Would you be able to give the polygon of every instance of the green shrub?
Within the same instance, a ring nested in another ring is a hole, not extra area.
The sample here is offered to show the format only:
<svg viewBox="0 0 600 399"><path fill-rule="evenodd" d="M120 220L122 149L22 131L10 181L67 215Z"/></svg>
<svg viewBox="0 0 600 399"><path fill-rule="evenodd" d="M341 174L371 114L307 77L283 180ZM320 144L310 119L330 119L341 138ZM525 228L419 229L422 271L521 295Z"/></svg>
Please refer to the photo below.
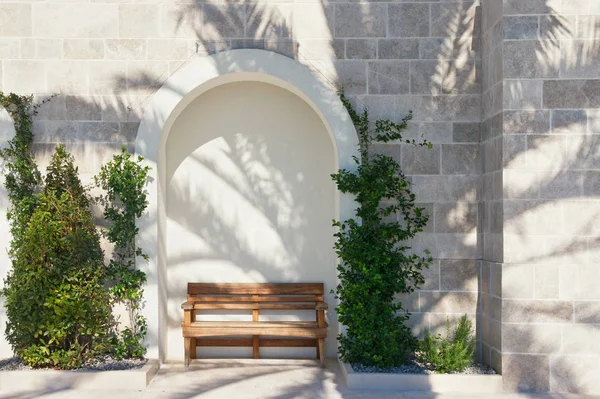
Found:
<svg viewBox="0 0 600 399"><path fill-rule="evenodd" d="M71 156L59 144L48 167L42 192L30 195L35 199L35 206L18 242L11 247L12 269L7 276L3 290L8 320L6 332L7 338L16 354L26 363L38 367L74 368L80 366L88 356L105 349L107 335L112 326L109 294L103 285L105 278L104 256L89 207L90 201L79 179Z"/></svg>
<svg viewBox="0 0 600 399"><path fill-rule="evenodd" d="M110 291L113 302L125 304L129 314L129 319L125 327L115 339L113 356L118 359L127 358L142 358L146 352L143 342L147 332L147 320L141 313L143 294L143 287L146 281L146 276L144 272L136 268L136 257L148 258L141 248L136 246L135 240L138 230L135 223L137 218L141 217L147 205L145 186L150 168L142 166L142 156L135 161L123 146L121 153L115 155L111 161L101 167L101 171L95 178L96 185L104 190L106 194L102 195L97 198L104 207L104 216L109 223L109 227L105 234L108 240L114 244L113 256L107 268L110 285Z"/></svg>
<svg viewBox="0 0 600 399"><path fill-rule="evenodd" d="M472 363L475 351L475 341L471 322L465 314L460 319L452 334L450 332L450 321L447 319L446 328L446 337L443 337L439 334L435 336L426 330L424 339L419 345L419 351L417 355L418 360L424 363L431 369L439 373L458 372L463 370Z"/></svg>
<svg viewBox="0 0 600 399"><path fill-rule="evenodd" d="M431 143L402 140L402 134L411 115L398 124L388 120L377 120L372 131L367 109L359 116L342 92L341 99L356 127L359 138L360 159L356 157L357 171L341 170L332 176L341 192L353 194L358 205L355 218L333 224L340 229L336 234L335 250L340 260L338 268L339 283L334 292L340 302L336 309L339 320L346 328L346 334L339 334L339 352L342 359L351 363L359 363L366 366L392 367L404 364L415 349L417 341L405 323L409 316L396 297L396 293L410 293L425 281L421 271L432 259L410 253L406 241L415 236L426 225L428 218L423 209L415 206L415 196L411 191L411 187L397 162L389 156L371 153L372 141L385 142L400 140L407 144L431 147ZM403 223L388 220L391 215L398 215Z"/></svg>

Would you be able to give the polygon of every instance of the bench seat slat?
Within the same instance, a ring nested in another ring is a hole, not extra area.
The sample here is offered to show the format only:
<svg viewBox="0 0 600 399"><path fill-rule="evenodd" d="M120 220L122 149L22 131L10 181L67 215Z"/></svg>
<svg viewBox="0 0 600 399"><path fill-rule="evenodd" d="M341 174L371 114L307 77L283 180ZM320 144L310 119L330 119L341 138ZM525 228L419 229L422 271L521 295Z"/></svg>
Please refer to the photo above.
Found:
<svg viewBox="0 0 600 399"><path fill-rule="evenodd" d="M219 327L202 328L192 327L182 327L184 337L205 337L218 336L263 335L274 336L295 337L318 338L326 338L327 332L327 328L295 327L289 327L285 328L277 327L266 327L252 326L243 328L235 327L229 327L221 326Z"/></svg>
<svg viewBox="0 0 600 399"><path fill-rule="evenodd" d="M254 341L250 338L198 338L196 341L197 346L204 347L251 347ZM314 347L317 345L315 339L283 339L259 339L259 347Z"/></svg>
<svg viewBox="0 0 600 399"><path fill-rule="evenodd" d="M188 295L311 295L324 295L324 287L323 283L234 283L188 283Z"/></svg>
<svg viewBox="0 0 600 399"><path fill-rule="evenodd" d="M244 303L194 303L194 310L228 309L231 310L256 310L254 309L263 310L316 310L316 304L290 303L291 304L280 303L260 303L256 304Z"/></svg>
<svg viewBox="0 0 600 399"><path fill-rule="evenodd" d="M190 295L187 301L200 302L258 302L262 303L293 302L317 302L320 300L313 296L259 296L258 298L254 298L251 296L238 295L216 296L194 296Z"/></svg>
<svg viewBox="0 0 600 399"><path fill-rule="evenodd" d="M233 328L252 328L257 327L280 328L300 327L307 328L317 328L318 326L317 322L309 321L261 321L257 322L249 321L196 321L191 323L191 327L200 328L230 327Z"/></svg>

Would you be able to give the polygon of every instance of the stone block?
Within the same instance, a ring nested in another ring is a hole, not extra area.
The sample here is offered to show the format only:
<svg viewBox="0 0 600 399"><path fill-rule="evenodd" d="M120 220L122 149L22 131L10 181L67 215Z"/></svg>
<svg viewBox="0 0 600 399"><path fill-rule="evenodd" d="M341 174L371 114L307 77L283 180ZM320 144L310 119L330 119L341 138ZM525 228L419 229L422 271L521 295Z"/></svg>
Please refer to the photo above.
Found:
<svg viewBox="0 0 600 399"><path fill-rule="evenodd" d="M543 355L506 354L502 356L502 364L503 386L505 391L518 391L522 392L531 391L549 391L550 387L549 380L549 373L550 369L549 356Z"/></svg>
<svg viewBox="0 0 600 399"><path fill-rule="evenodd" d="M350 94L365 94L367 89L367 66L366 62L359 60L350 60L346 61L334 61L334 67L337 72L337 83L339 88L343 87L346 92Z"/></svg>
<svg viewBox="0 0 600 399"><path fill-rule="evenodd" d="M538 25L538 16L505 16L503 20L503 28L504 30L503 35L504 39L511 40L529 40L536 39L538 36L539 23Z"/></svg>
<svg viewBox="0 0 600 399"><path fill-rule="evenodd" d="M475 260L465 259L456 260L444 259L440 261L440 289L443 290L474 291L478 291L479 275L479 261Z"/></svg>
<svg viewBox="0 0 600 399"><path fill-rule="evenodd" d="M402 170L408 175L435 175L440 173L440 145L434 145L432 149L425 147L419 147L406 144L402 146ZM417 199L422 200L422 197Z"/></svg>
<svg viewBox="0 0 600 399"><path fill-rule="evenodd" d="M527 138L526 168L530 170L547 171L551 171L555 172L551 177L549 173L540 182L542 186L549 184L555 177L560 180L559 171L567 168L572 161L567 158L567 143L564 136L540 135L529 135Z"/></svg>
<svg viewBox="0 0 600 399"><path fill-rule="evenodd" d="M600 337L600 326L598 326L587 324L571 324L569 325L563 325L562 328L563 343L562 352L566 354L579 354L583 355L600 354L600 340L597 338Z"/></svg>
<svg viewBox="0 0 600 399"><path fill-rule="evenodd" d="M476 231L477 219L477 208L476 204L463 202L457 203L436 203L434 207L434 211L435 231L438 233L471 233Z"/></svg>
<svg viewBox="0 0 600 399"><path fill-rule="evenodd" d="M600 324L600 301L574 301L574 321L575 323L596 324Z"/></svg>
<svg viewBox="0 0 600 399"><path fill-rule="evenodd" d="M21 40L21 57L31 59L58 59L63 58L62 49L62 41L57 39L33 39L25 38Z"/></svg>
<svg viewBox="0 0 600 399"><path fill-rule="evenodd" d="M425 253L425 250L429 250L432 256L436 258L458 259L475 258L480 257L481 251L477 244L477 233L461 234L439 234L422 233L408 243L412 248L413 252L421 256Z"/></svg>
<svg viewBox="0 0 600 399"><path fill-rule="evenodd" d="M373 59L377 58L377 39L346 39L346 59Z"/></svg>
<svg viewBox="0 0 600 399"><path fill-rule="evenodd" d="M430 13L430 4L423 4L411 3L409 4L390 4L388 7L389 22L388 20L388 36L393 37L429 37L430 23L429 17Z"/></svg>
<svg viewBox="0 0 600 399"><path fill-rule="evenodd" d="M3 90L6 92L13 92L21 94L43 93L47 92L46 85L46 70L47 65L44 61L24 60L3 60Z"/></svg>
<svg viewBox="0 0 600 399"><path fill-rule="evenodd" d="M560 8L561 14L577 14L581 15L598 14L600 13L600 3L595 1L585 0L563 0L561 10Z"/></svg>
<svg viewBox="0 0 600 399"><path fill-rule="evenodd" d="M527 143L527 135L508 135L503 137L502 152L504 168L511 169L522 169L526 167Z"/></svg>
<svg viewBox="0 0 600 399"><path fill-rule="evenodd" d="M452 131L453 132L452 124L448 122L425 122L423 123L419 123L418 130L418 134L419 138L422 137L427 140L434 144L447 143L453 143Z"/></svg>
<svg viewBox="0 0 600 399"><path fill-rule="evenodd" d="M435 259L430 263L429 267L422 270L422 273L425 279L425 283L419 288L422 290L432 290L436 291L440 289L440 260Z"/></svg>
<svg viewBox="0 0 600 399"><path fill-rule="evenodd" d="M600 38L600 32L598 28L600 25L600 15L578 15L577 18L577 38L586 39L594 38L596 39ZM570 26L572 26L571 30L574 32L575 30L575 23L572 22ZM570 17L567 17L569 21L575 20L574 16Z"/></svg>
<svg viewBox="0 0 600 399"><path fill-rule="evenodd" d="M117 37L119 33L119 7L115 4L107 4L78 2L72 3L37 3L33 5L33 30L36 37L53 38L94 38ZM136 11L130 14L131 19L140 13L140 5L130 6ZM149 20L137 19L138 23L145 27Z"/></svg>
<svg viewBox="0 0 600 399"><path fill-rule="evenodd" d="M504 231L508 234L514 234L537 235L535 234L550 235L556 233L556 231L563 231L565 223L563 219L563 210L560 202L549 200L505 200L503 208L504 218Z"/></svg>
<svg viewBox="0 0 600 399"><path fill-rule="evenodd" d="M476 62L459 60L451 61L441 64L436 60L423 60L421 61L411 61L410 65L411 87L411 93L416 94L471 94L480 93L480 82L477 75L477 71L480 65Z"/></svg>
<svg viewBox="0 0 600 399"><path fill-rule="evenodd" d="M509 110L534 110L542 107L542 80L505 80L503 89L504 103L504 109Z"/></svg>
<svg viewBox="0 0 600 399"><path fill-rule="evenodd" d="M332 5L334 4L326 5L320 2L311 4L298 2L294 4L292 18L292 30L294 38L310 38L317 39L336 37L340 36L335 30L334 17L337 12L337 8L341 4ZM344 10L343 14L349 16L354 22L348 20L348 24L359 23L361 17L362 11L356 7ZM376 9L381 10L380 5ZM359 34L355 36L361 37Z"/></svg>
<svg viewBox="0 0 600 399"><path fill-rule="evenodd" d="M479 39L467 36L455 38L457 37L428 38L419 40L419 57L412 57L415 58L439 60L444 59L477 59L481 57L478 50L479 44Z"/></svg>
<svg viewBox="0 0 600 399"><path fill-rule="evenodd" d="M386 5L382 4L351 4L337 3L335 6L335 37L386 37Z"/></svg>
<svg viewBox="0 0 600 399"><path fill-rule="evenodd" d="M419 58L419 43L418 39L378 39L378 59L415 59Z"/></svg>
<svg viewBox="0 0 600 399"><path fill-rule="evenodd" d="M203 11L202 38L208 40L220 40L228 38L243 38L246 21L245 8L244 4L230 4L226 5L218 4L204 4Z"/></svg>
<svg viewBox="0 0 600 399"><path fill-rule="evenodd" d="M78 128L77 135L74 141L77 142L94 142L109 143L122 144L123 140L119 136L119 124L115 122L78 122Z"/></svg>
<svg viewBox="0 0 600 399"><path fill-rule="evenodd" d="M127 60L145 59L147 55L147 49L146 40L140 39L106 39L106 58L111 59L129 59ZM164 51L168 55L172 54L172 51ZM156 43L155 39L149 42ZM181 59L179 58L168 58L171 59ZM187 57L187 50L186 55Z"/></svg>
<svg viewBox="0 0 600 399"><path fill-rule="evenodd" d="M483 105L483 118L489 118L502 112L503 108L503 85L499 82L493 86L488 90L484 91L481 101Z"/></svg>
<svg viewBox="0 0 600 399"><path fill-rule="evenodd" d="M567 160L570 164L570 168L575 169L580 169L595 170L600 169L600 159L597 154L600 143L600 135L585 135L571 134L566 137L566 152Z"/></svg>
<svg viewBox="0 0 600 399"><path fill-rule="evenodd" d="M0 38L0 58L5 59L16 59L21 58L21 40L14 38Z"/></svg>
<svg viewBox="0 0 600 399"><path fill-rule="evenodd" d="M98 39L65 39L63 42L63 53L65 58L70 59L103 59L105 54L104 49L104 40Z"/></svg>
<svg viewBox="0 0 600 399"><path fill-rule="evenodd" d="M539 197L540 185L537 172L532 171L504 169L502 176L503 192L505 199L534 199Z"/></svg>
<svg viewBox="0 0 600 399"><path fill-rule="evenodd" d="M416 206L424 209L424 213L429 216L429 219L427 225L423 228L423 232L427 233L431 233L434 232L434 204L432 203L415 203Z"/></svg>
<svg viewBox="0 0 600 399"><path fill-rule="evenodd" d="M418 175L413 177L413 191L416 197L419 202L452 202L456 201L477 202L477 190L480 180L478 176L444 176L434 175L432 176Z"/></svg>
<svg viewBox="0 0 600 399"><path fill-rule="evenodd" d="M600 375L600 361L598 356L566 356L562 355L560 356L552 356L550 363L550 390L553 392L586 394L593 394L597 395L600 391L600 380L597 375Z"/></svg>
<svg viewBox="0 0 600 399"><path fill-rule="evenodd" d="M96 95L111 94L115 92L123 91L125 88L124 84L128 78L126 69L127 65L125 61L88 61L86 66L89 67L89 74L90 94Z"/></svg>
<svg viewBox="0 0 600 399"><path fill-rule="evenodd" d="M502 266L500 287L495 287L501 291L497 295L507 299L516 298L534 298L534 266L526 264L506 264ZM498 282L499 278L494 280Z"/></svg>
<svg viewBox="0 0 600 399"><path fill-rule="evenodd" d="M477 305L477 293L471 292L420 292L420 309L423 311L429 311L435 313L457 313L461 314L468 313L476 313Z"/></svg>
<svg viewBox="0 0 600 399"><path fill-rule="evenodd" d="M397 302L401 302L404 310L405 310L411 313L415 312L419 312L419 291L415 291L409 294L396 294L395 298Z"/></svg>
<svg viewBox="0 0 600 399"><path fill-rule="evenodd" d="M47 88L48 92L52 92L68 94L88 94L89 86L89 73L88 69L89 65L84 61L74 60L76 61L60 60L46 62L46 72Z"/></svg>
<svg viewBox="0 0 600 399"><path fill-rule="evenodd" d="M573 316L573 303L570 301L546 300L507 299L503 299L502 321L505 323L568 323L572 322Z"/></svg>
<svg viewBox="0 0 600 399"><path fill-rule="evenodd" d="M409 62L405 61L395 61L372 61L368 63L368 86L369 94L405 94L409 92Z"/></svg>
<svg viewBox="0 0 600 399"><path fill-rule="evenodd" d="M535 265L535 298L544 299L559 299L559 289L560 285L559 280L559 267L556 265Z"/></svg>
<svg viewBox="0 0 600 399"><path fill-rule="evenodd" d="M245 37L254 39L275 40L281 38L291 38L292 28L293 4L270 4L248 3L245 10L246 26Z"/></svg>
<svg viewBox="0 0 600 399"><path fill-rule="evenodd" d="M551 180L541 184L540 189L540 197L548 199L563 198L577 198L582 196L583 192L583 175L581 172L573 171L565 171Z"/></svg>
<svg viewBox="0 0 600 399"><path fill-rule="evenodd" d="M555 353L560 352L562 339L561 330L561 325L542 325L512 324L504 323L502 326L502 350L509 353L538 354Z"/></svg>
<svg viewBox="0 0 600 399"><path fill-rule="evenodd" d="M413 334L419 339L423 339L425 330L430 328L430 313L412 313L410 317L406 322L406 325L410 327Z"/></svg>
<svg viewBox="0 0 600 399"><path fill-rule="evenodd" d="M576 38L577 18L576 16L555 15L540 15L540 39L544 40L555 41L559 39L564 39L568 40Z"/></svg>
<svg viewBox="0 0 600 399"><path fill-rule="evenodd" d="M560 59L561 77L568 78L600 78L600 72L597 66L600 61L600 53L597 49L596 41L588 40L570 40L561 41L561 57ZM600 24L600 17L598 21Z"/></svg>
<svg viewBox="0 0 600 399"><path fill-rule="evenodd" d="M488 202L488 209L489 229L490 233L495 234L502 234L504 227L504 217L503 202L498 200Z"/></svg>
<svg viewBox="0 0 600 399"><path fill-rule="evenodd" d="M0 5L0 37L9 37L32 36L32 4L4 3Z"/></svg>
<svg viewBox="0 0 600 399"><path fill-rule="evenodd" d="M510 78L518 79L527 78L531 79L542 78L554 78L559 76L560 62L560 50L557 44L550 41L522 40L517 41L508 41L503 44L503 73L505 78L512 79Z"/></svg>
<svg viewBox="0 0 600 399"><path fill-rule="evenodd" d="M444 96L421 97L421 104L424 121L441 121L464 122L480 122L481 100L481 95L446 95Z"/></svg>
<svg viewBox="0 0 600 399"><path fill-rule="evenodd" d="M452 141L456 143L479 143L480 137L481 123L453 123L452 136Z"/></svg>
<svg viewBox="0 0 600 399"><path fill-rule="evenodd" d="M505 111L503 119L503 130L505 134L544 133L549 133L550 129L550 111L540 110L534 111L522 110L520 111Z"/></svg>
<svg viewBox="0 0 600 399"><path fill-rule="evenodd" d="M561 0L529 0L525 1L521 0L504 0L503 5L503 10L505 15L526 14L552 14L560 12Z"/></svg>
<svg viewBox="0 0 600 399"><path fill-rule="evenodd" d="M479 24L475 22L480 20L476 17L478 3L475 2L435 2L431 4L431 36L438 37L445 37L452 35L457 37L472 36L480 36L480 28Z"/></svg>
<svg viewBox="0 0 600 399"><path fill-rule="evenodd" d="M119 37L126 38L138 38L159 37L159 6L156 4L119 4L118 9L118 21ZM118 35L106 35L109 37Z"/></svg>
<svg viewBox="0 0 600 399"><path fill-rule="evenodd" d="M181 39L153 39L147 41L147 51L148 59L155 60L184 60L188 58L188 41ZM135 42L130 42L129 49L130 52L143 52L145 48L139 48L135 49ZM123 53L126 51L124 48Z"/></svg>
<svg viewBox="0 0 600 399"><path fill-rule="evenodd" d="M587 171L583 173L583 194L585 197L594 196L600 196L600 171Z"/></svg>
<svg viewBox="0 0 600 399"><path fill-rule="evenodd" d="M76 121L97 121L101 120L102 114L102 108L100 100L94 97L72 96L64 96L66 112L65 119Z"/></svg>
<svg viewBox="0 0 600 399"><path fill-rule="evenodd" d="M66 96L57 96L50 99L50 95L43 94L34 96L34 102L42 105L38 109L38 113L34 117L34 121L53 120L62 120L66 119L67 112L66 107ZM40 104L44 101L47 101L42 104Z"/></svg>
<svg viewBox="0 0 600 399"><path fill-rule="evenodd" d="M584 301L582 300L595 301L600 300L600 294L597 289L597 283L600 278L600 269L596 263L585 263L581 261L579 264L568 264L560 265L560 300L567 300ZM595 262L595 257L593 261Z"/></svg>
<svg viewBox="0 0 600 399"><path fill-rule="evenodd" d="M345 39L299 39L297 42L299 52L305 57L312 60L320 60L343 59L345 58ZM308 49L308 51L304 50Z"/></svg>
<svg viewBox="0 0 600 399"><path fill-rule="evenodd" d="M479 175L480 171L480 163L479 152L480 146L477 144L443 144L441 151L441 170L442 174Z"/></svg>
<svg viewBox="0 0 600 399"><path fill-rule="evenodd" d="M594 80L583 79L579 80L548 80L543 82L543 100L544 108L553 109L573 109L600 108L600 80Z"/></svg>
<svg viewBox="0 0 600 399"><path fill-rule="evenodd" d="M71 121L50 121L36 121L34 124L34 129L37 133L34 137L34 143L73 143L78 141L77 135L78 133L78 127L77 122Z"/></svg>

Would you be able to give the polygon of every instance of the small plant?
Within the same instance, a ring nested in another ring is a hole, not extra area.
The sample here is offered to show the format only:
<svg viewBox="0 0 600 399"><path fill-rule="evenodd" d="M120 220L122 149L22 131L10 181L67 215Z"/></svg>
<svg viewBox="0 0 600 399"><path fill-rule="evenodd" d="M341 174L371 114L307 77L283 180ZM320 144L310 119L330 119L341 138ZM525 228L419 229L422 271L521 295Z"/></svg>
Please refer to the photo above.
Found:
<svg viewBox="0 0 600 399"><path fill-rule="evenodd" d="M387 367L399 366L405 363L416 347L417 341L410 329L405 323L409 316L395 296L399 293L410 293L425 281L420 271L430 263L432 258L411 254L406 242L422 230L429 218L423 209L415 206L415 196L411 191L411 186L397 162L389 156L371 153L371 144L375 141L381 142L400 141L406 144L431 147L430 143L425 141L418 143L413 140L403 140L402 131L406 129L411 113L398 124L388 120L377 120L374 127L370 123L367 109L361 114L356 112L342 92L341 98L358 132L360 157L353 158L358 165L356 171L342 170L331 176L341 192L355 195L357 204L356 217L343 222L333 221L337 228L335 249L340 261L338 268L339 283L334 292L340 302L336 309L339 320L346 328L346 334L339 334L339 351L341 358L345 361L366 366ZM399 215L403 223L386 220L390 215Z"/></svg>
<svg viewBox="0 0 600 399"><path fill-rule="evenodd" d="M110 283L110 291L113 303L124 303L129 313L129 323L116 338L113 356L118 359L127 358L143 358L146 352L143 342L147 332L147 321L141 314L143 294L143 287L146 281L146 276L144 272L136 268L136 256L148 260L148 256L143 252L142 248L136 246L135 240L138 230L135 223L137 218L141 217L147 205L145 186L150 168L141 165L142 157L134 161L124 146L120 154L115 155L111 161L101 167L101 171L95 178L96 185L107 193L97 198L104 207L104 217L111 223L108 229L104 234L108 240L115 245L113 256L109 263L107 270Z"/></svg>
<svg viewBox="0 0 600 399"><path fill-rule="evenodd" d="M432 335L429 330L426 330L424 339L419 345L419 351L417 354L417 359L433 370L439 373L459 372L463 370L472 363L475 351L475 340L473 333L472 323L465 314L460 319L452 334L450 331L450 320L446 321L446 338L439 335Z"/></svg>

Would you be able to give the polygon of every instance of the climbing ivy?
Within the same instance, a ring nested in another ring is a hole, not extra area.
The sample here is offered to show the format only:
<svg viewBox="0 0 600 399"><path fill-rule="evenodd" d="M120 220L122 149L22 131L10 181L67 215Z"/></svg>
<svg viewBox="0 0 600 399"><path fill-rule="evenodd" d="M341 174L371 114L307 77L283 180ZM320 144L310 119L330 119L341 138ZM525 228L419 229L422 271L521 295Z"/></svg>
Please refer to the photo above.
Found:
<svg viewBox="0 0 600 399"><path fill-rule="evenodd" d="M417 341L405 323L409 316L402 304L395 296L399 293L410 293L425 282L421 272L432 260L427 250L425 256L413 255L407 242L423 229L429 218L422 209L416 206L410 183L395 160L389 156L372 153L372 142L386 142L399 141L406 144L432 148L429 142L403 139L402 133L407 127L407 123L412 117L412 112L398 124L388 120L378 120L372 126L367 109L360 115L342 92L340 96L356 128L359 139L359 157L354 157L357 167L356 171L342 169L331 176L341 192L353 194L357 203L356 217L342 222L333 221L338 230L334 247L340 260L338 268L339 283L334 292L339 304L336 309L340 321L346 328L345 334L339 334L339 352L343 360L368 366L389 367L398 366L406 362L416 347ZM401 222L389 220L394 215L400 216Z"/></svg>
<svg viewBox="0 0 600 399"><path fill-rule="evenodd" d="M95 178L96 185L105 190L105 194L97 198L104 207L104 217L110 222L110 226L105 233L106 238L114 245L113 257L110 261L107 270L109 278L112 282L110 290L115 303L124 303L129 313L129 325L122 330L117 340L115 351L115 357L120 358L136 357L141 359L147 351L143 345L143 340L147 332L147 321L141 314L143 287L146 281L146 276L144 272L136 268L136 256L148 260L148 256L143 252L142 248L136 246L135 238L139 231L135 223L137 218L141 217L147 205L145 186L150 168L142 165L143 157L132 160L132 155L123 147L121 153L114 156L112 160L101 167L101 171Z"/></svg>

